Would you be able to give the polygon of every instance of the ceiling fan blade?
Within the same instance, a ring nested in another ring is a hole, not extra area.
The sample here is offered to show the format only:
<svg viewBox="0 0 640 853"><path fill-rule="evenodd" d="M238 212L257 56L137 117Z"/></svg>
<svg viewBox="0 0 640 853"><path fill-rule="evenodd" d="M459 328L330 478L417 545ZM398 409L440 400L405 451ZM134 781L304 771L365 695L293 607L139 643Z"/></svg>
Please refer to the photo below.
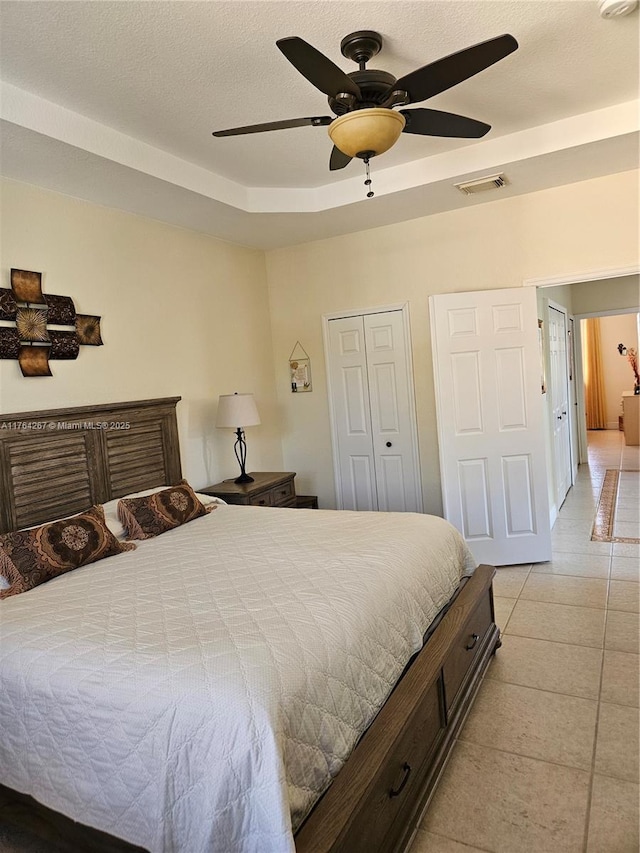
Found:
<svg viewBox="0 0 640 853"><path fill-rule="evenodd" d="M216 137L223 137L263 132L303 126L327 126L333 121L332 117L323 116L321 117L309 117L278 121L234 128L213 132L212 135Z"/></svg>
<svg viewBox="0 0 640 853"><path fill-rule="evenodd" d="M287 37L276 41L276 45L297 70L317 88L329 97L334 97L340 93L353 94L358 100L361 96L360 88L351 78L329 59L315 48L299 37Z"/></svg>
<svg viewBox="0 0 640 853"><path fill-rule="evenodd" d="M505 34L450 55L420 68L398 80L388 91L402 90L407 92L410 98L409 103L416 103L432 97L471 77L507 56L518 48L518 43L512 35Z"/></svg>
<svg viewBox="0 0 640 853"><path fill-rule="evenodd" d="M345 154L338 148L334 144L331 154L329 167L331 171L339 170L347 166L353 158Z"/></svg>
<svg viewBox="0 0 640 853"><path fill-rule="evenodd" d="M474 119L451 113L423 108L419 108L412 110L399 110L405 118L406 122L403 132L408 133L444 137L469 138L481 138L491 129L491 125Z"/></svg>

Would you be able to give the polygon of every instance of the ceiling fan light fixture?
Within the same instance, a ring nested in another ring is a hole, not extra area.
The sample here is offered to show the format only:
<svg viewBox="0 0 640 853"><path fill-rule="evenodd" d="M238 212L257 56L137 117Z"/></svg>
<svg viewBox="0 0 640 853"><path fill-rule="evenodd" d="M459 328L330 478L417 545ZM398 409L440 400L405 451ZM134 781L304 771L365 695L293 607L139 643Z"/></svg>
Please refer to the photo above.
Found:
<svg viewBox="0 0 640 853"><path fill-rule="evenodd" d="M405 126L405 117L400 113L388 108L369 108L350 112L334 120L328 127L328 133L334 145L348 157L372 157L383 153L390 149L398 139Z"/></svg>

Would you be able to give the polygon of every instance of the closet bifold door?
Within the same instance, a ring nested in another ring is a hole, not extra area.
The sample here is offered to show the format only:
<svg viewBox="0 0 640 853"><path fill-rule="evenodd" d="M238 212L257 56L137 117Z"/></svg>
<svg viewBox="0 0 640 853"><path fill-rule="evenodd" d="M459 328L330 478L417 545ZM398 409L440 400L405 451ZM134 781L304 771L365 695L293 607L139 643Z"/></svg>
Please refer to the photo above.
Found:
<svg viewBox="0 0 640 853"><path fill-rule="evenodd" d="M365 342L376 484L379 511L421 512L418 479L416 475L417 465L410 400L412 377L407 360L407 341L401 310L364 315Z"/></svg>
<svg viewBox="0 0 640 853"><path fill-rule="evenodd" d="M333 425L335 468L338 479L338 509L422 512L422 504L417 449L417 438L408 327L403 309L372 312L329 320L327 339L329 384Z"/></svg>
<svg viewBox="0 0 640 853"><path fill-rule="evenodd" d="M329 321L330 379L337 446L333 448L337 456L341 483L341 509L369 511L378 509L369 391L364 324L363 316L353 316Z"/></svg>

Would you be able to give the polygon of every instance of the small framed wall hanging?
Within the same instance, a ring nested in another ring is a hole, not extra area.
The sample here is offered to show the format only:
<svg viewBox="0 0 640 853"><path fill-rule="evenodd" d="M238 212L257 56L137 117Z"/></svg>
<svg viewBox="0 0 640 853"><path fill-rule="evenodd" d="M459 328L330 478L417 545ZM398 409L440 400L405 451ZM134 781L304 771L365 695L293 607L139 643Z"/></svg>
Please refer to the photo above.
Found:
<svg viewBox="0 0 640 853"><path fill-rule="evenodd" d="M299 341L297 341L289 357L289 361L291 388L292 393L305 392L310 392L312 389L310 359L308 355L302 346Z"/></svg>

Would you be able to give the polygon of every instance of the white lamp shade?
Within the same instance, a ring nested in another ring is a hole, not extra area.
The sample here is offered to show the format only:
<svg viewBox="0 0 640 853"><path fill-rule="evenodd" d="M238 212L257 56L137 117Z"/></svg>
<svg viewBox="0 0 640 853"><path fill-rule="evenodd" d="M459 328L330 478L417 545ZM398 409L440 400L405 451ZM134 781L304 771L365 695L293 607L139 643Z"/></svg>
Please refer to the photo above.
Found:
<svg viewBox="0 0 640 853"><path fill-rule="evenodd" d="M216 421L216 428L230 428L234 429L261 424L260 417L255 402L253 394L249 393L220 395L218 405Z"/></svg>

